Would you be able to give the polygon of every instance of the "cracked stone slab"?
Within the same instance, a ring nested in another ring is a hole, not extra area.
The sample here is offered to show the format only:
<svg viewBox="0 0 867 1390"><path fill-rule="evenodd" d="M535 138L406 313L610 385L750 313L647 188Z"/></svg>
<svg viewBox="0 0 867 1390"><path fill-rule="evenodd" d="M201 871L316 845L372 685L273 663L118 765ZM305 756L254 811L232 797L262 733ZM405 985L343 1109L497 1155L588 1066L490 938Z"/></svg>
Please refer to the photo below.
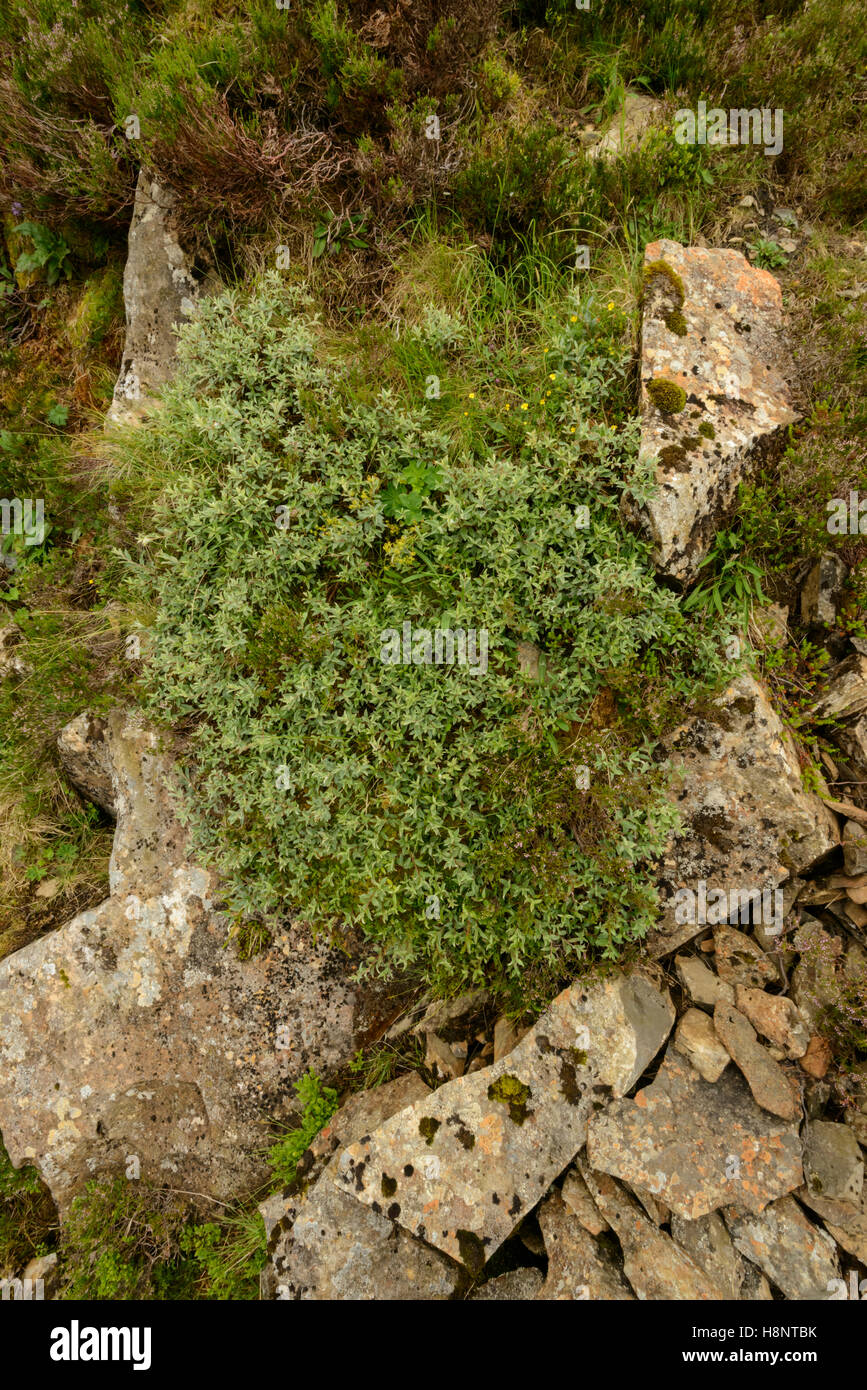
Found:
<svg viewBox="0 0 867 1390"><path fill-rule="evenodd" d="M611 1102L607 1110L593 1115L588 1126L587 1156L592 1167L646 1189L681 1217L692 1221L730 1203L759 1211L774 1199L798 1187L803 1180L800 1139L796 1125L783 1122L756 1105L743 1078L730 1067L713 1084L703 1080L685 1057L671 1044L653 1081L633 1098Z"/></svg>
<svg viewBox="0 0 867 1390"><path fill-rule="evenodd" d="M186 836L174 812L172 758L155 733L137 714L113 709L100 724L101 756L108 757L117 822L110 865L110 895L104 902L0 961L0 1129L12 1162L36 1164L62 1213L88 1178L127 1170L131 1158L137 1159L140 1177L227 1200L258 1185L266 1175L262 1149L262 1114L287 1116L295 1109L294 1083L310 1067L324 1074L345 1064L397 1011L393 1003L352 983L350 963L338 953L314 947L306 930L295 925L254 958L242 962L226 943L228 926L219 910L217 880L187 856Z"/></svg>
<svg viewBox="0 0 867 1390"><path fill-rule="evenodd" d="M675 1017L672 1002L642 970L579 982L562 992L508 1056L490 1067L456 1079L345 1150L340 1159L337 1180L345 1190L377 1211L388 1211L406 1229L464 1263L472 1274L478 1272L574 1157L585 1141L589 1114L611 1094L621 1096L633 1086L670 1032Z"/></svg>
<svg viewBox="0 0 867 1390"><path fill-rule="evenodd" d="M300 1183L260 1204L268 1235L268 1258L260 1280L261 1298L284 1301L447 1300L467 1278L457 1263L406 1234L388 1217L354 1201L347 1193L338 1190L333 1181L341 1147L428 1094L428 1088L415 1072L388 1084L350 1097L320 1132L308 1153L319 1172L305 1192ZM310 1162L303 1169L310 1174Z"/></svg>
<svg viewBox="0 0 867 1390"><path fill-rule="evenodd" d="M544 1239L548 1268L544 1285L537 1295L539 1300L586 1300L619 1301L634 1300L635 1296L619 1267L609 1246L593 1237L557 1191L553 1191L542 1204L538 1216Z"/></svg>
<svg viewBox="0 0 867 1390"><path fill-rule="evenodd" d="M787 427L798 418L788 389L788 355L782 333L782 298L779 282L767 271L752 265L737 250L684 247L673 241L660 239L645 248L645 286L641 354L641 400L642 452L655 459L658 490L640 515L653 543L658 570L684 583L693 580L715 534L734 506L738 485L759 465L776 457L784 447ZM681 390L677 399L665 399L652 384L663 382Z"/></svg>
<svg viewBox="0 0 867 1390"><path fill-rule="evenodd" d="M617 1235L623 1254L625 1275L639 1300L720 1300L726 1294L675 1241L648 1219L637 1203L631 1198L605 1173L595 1172L587 1165L579 1163L580 1170L597 1205Z"/></svg>
<svg viewBox="0 0 867 1390"><path fill-rule="evenodd" d="M839 1260L832 1237L808 1220L792 1197L787 1196L771 1204L761 1213L745 1213L729 1207L722 1213L736 1248L753 1263L791 1300L821 1300L829 1298L829 1284L840 1276Z"/></svg>
<svg viewBox="0 0 867 1390"><path fill-rule="evenodd" d="M773 914L777 903L772 891L780 888L786 908L787 879L811 867L840 842L836 819L816 794L804 792L796 749L762 686L749 674L743 674L701 713L691 717L665 740L673 771L673 795L684 825L669 838L659 879L662 913L656 929L646 939L651 956L664 956L701 932L700 892L708 899L712 890L724 890L729 911L721 921L747 923L756 901L748 896L768 890L767 904Z"/></svg>

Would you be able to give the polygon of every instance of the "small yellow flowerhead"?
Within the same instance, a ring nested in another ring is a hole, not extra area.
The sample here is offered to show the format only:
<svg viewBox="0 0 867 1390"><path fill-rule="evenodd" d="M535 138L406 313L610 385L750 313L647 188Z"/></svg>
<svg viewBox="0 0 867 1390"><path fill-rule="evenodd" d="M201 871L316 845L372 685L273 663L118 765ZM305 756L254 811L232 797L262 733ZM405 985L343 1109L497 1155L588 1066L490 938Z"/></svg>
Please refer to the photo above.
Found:
<svg viewBox="0 0 867 1390"><path fill-rule="evenodd" d="M609 311L614 309L615 305L614 306L614 302L609 302L608 306L607 306Z"/></svg>
<svg viewBox="0 0 867 1390"><path fill-rule="evenodd" d="M469 393L468 399L471 400L475 399L475 394L476 393L473 392Z"/></svg>
<svg viewBox="0 0 867 1390"><path fill-rule="evenodd" d="M550 373L548 378L552 381L556 380L556 373Z"/></svg>
<svg viewBox="0 0 867 1390"><path fill-rule="evenodd" d="M529 407L528 408L528 403L525 402L521 404L521 409L526 411Z"/></svg>
<svg viewBox="0 0 867 1390"><path fill-rule="evenodd" d="M570 316L570 321L574 323L578 321L578 316L574 314Z"/></svg>

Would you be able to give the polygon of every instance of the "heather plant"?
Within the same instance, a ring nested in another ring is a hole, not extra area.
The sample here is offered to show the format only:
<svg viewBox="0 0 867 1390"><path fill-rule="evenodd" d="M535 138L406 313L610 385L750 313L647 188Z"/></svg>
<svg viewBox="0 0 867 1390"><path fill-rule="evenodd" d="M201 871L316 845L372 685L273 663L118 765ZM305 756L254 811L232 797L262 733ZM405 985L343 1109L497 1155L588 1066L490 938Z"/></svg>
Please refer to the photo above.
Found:
<svg viewBox="0 0 867 1390"><path fill-rule="evenodd" d="M613 957L653 921L656 898L644 866L661 852L674 817L652 749L650 683L642 665L651 647L677 702L718 669L718 643L683 617L676 596L656 585L643 543L623 528L619 507L624 488L643 496L650 484L634 421L605 423L606 361L593 359L578 315L562 312L563 330L524 372L525 398L481 404L471 444L437 424L437 403L401 398L395 389L350 390L348 373L325 359L301 293L271 274L249 298L232 292L209 301L181 336L178 374L152 427L126 441L128 473L159 459L170 479L154 505L138 555L127 554L134 596L156 606L146 684L151 715L190 728L185 810L197 847L227 875L230 909L258 919L300 913L319 929L360 932L366 973L414 966L443 987L493 974L515 981L530 967L556 978L592 950ZM486 630L491 652L484 675L460 664L383 663L383 633L415 629ZM521 656L528 643L544 652L544 675L534 680Z"/></svg>

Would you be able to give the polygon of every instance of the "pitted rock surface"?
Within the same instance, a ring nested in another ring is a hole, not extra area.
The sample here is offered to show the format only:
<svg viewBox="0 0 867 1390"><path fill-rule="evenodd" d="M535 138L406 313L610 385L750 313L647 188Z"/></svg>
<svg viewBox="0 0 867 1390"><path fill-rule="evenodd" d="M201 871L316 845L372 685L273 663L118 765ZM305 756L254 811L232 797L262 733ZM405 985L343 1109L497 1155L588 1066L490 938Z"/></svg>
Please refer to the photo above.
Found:
<svg viewBox="0 0 867 1390"><path fill-rule="evenodd" d="M114 423L138 423L147 412L151 395L173 374L176 345L175 327L193 314L200 290L172 228L171 214L175 201L174 193L153 181L142 169L138 177L123 285L126 319L126 338L120 371L107 419Z"/></svg>
<svg viewBox="0 0 867 1390"><path fill-rule="evenodd" d="M692 1221L730 1202L757 1212L773 1199L793 1190L802 1183L801 1145L796 1124L783 1122L757 1106L743 1078L730 1066L713 1084L704 1080L673 1044L668 1049L655 1079L632 1098L616 1101L590 1119L586 1154L592 1167L646 1189L680 1216Z"/></svg>
<svg viewBox="0 0 867 1390"><path fill-rule="evenodd" d="M572 1159L585 1141L588 1119L594 1105L629 1091L668 1036L675 1016L671 1002L642 971L578 983L563 991L509 1055L494 1065L452 1081L343 1152L336 1178L343 1190L379 1211L390 1210L402 1227L464 1263L472 1274L479 1271Z"/></svg>
<svg viewBox="0 0 867 1390"><path fill-rule="evenodd" d="M0 1130L13 1164L36 1164L62 1211L85 1181L103 1172L125 1172L131 1156L138 1159L141 1177L227 1199L262 1180L263 1120L294 1108L293 1083L310 1067L325 1073L345 1063L397 1010L380 996L362 993L350 979L351 963L337 953L314 948L305 929L293 927L252 960L240 961L227 941L227 925L217 908L217 886L211 874L186 857L185 833L174 815L171 756L140 718L115 709L100 728L110 762L117 823L110 869L110 898L0 962Z"/></svg>
<svg viewBox="0 0 867 1390"><path fill-rule="evenodd" d="M746 673L709 705L707 712L693 717L668 737L667 746L676 778L673 792L684 823L681 831L672 835L666 850L659 886L664 909L657 929L648 936L647 946L654 957L670 953L704 929L696 920L690 921L674 897L678 889L691 889L697 904L700 882L705 882L707 894L716 889L741 895L734 901L739 921L748 919L747 892L777 888L791 875L806 870L840 841L836 819L818 797L803 790L796 749L761 686Z"/></svg>
<svg viewBox="0 0 867 1390"><path fill-rule="evenodd" d="M671 240L649 243L645 250L646 285L642 337L642 452L657 458L658 491L645 508L644 519L654 544L656 564L663 573L686 583L694 577L715 533L733 506L739 484L758 463L774 458L784 445L786 428L797 419L787 384L787 354L782 335L782 300L779 282L767 271L751 265L738 251L683 247ZM671 383L685 394L685 404L681 410L662 409L653 400L653 382Z"/></svg>

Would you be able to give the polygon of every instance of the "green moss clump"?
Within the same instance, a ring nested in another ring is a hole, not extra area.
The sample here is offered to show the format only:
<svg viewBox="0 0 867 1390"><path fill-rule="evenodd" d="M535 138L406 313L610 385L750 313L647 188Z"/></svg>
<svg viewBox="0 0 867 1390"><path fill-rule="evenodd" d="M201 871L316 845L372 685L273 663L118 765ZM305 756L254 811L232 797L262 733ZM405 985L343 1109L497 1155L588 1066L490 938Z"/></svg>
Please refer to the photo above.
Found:
<svg viewBox="0 0 867 1390"><path fill-rule="evenodd" d="M680 305L684 302L685 294L683 281L676 271L664 260L658 260L644 267L643 275L645 287L649 287L654 276L660 275L666 278L675 289L679 297Z"/></svg>
<svg viewBox="0 0 867 1390"><path fill-rule="evenodd" d="M665 315L664 321L669 330L678 336L686 336L687 332L687 326L686 321L681 311L678 309L672 311Z"/></svg>
<svg viewBox="0 0 867 1390"><path fill-rule="evenodd" d="M686 403L686 394L683 388L675 383L662 378L656 378L647 383L646 387L647 393L654 405L662 412L672 414L682 412Z"/></svg>
<svg viewBox="0 0 867 1390"><path fill-rule="evenodd" d="M679 446L668 446L659 452L659 460L663 467L670 469L677 469L682 468L685 463L687 458L685 450Z"/></svg>
<svg viewBox="0 0 867 1390"><path fill-rule="evenodd" d="M530 1088L513 1075L505 1074L489 1086L487 1094L489 1099L507 1106L509 1110L509 1115L513 1122L519 1125L523 1125L527 1112L527 1102L531 1094Z"/></svg>
<svg viewBox="0 0 867 1390"><path fill-rule="evenodd" d="M419 1132L425 1140L427 1145L431 1145L438 1130L440 1128L441 1122L431 1117L423 1117L419 1122Z"/></svg>
<svg viewBox="0 0 867 1390"><path fill-rule="evenodd" d="M708 422L702 422L698 427L698 434L710 440L714 440L716 436L714 426Z"/></svg>

